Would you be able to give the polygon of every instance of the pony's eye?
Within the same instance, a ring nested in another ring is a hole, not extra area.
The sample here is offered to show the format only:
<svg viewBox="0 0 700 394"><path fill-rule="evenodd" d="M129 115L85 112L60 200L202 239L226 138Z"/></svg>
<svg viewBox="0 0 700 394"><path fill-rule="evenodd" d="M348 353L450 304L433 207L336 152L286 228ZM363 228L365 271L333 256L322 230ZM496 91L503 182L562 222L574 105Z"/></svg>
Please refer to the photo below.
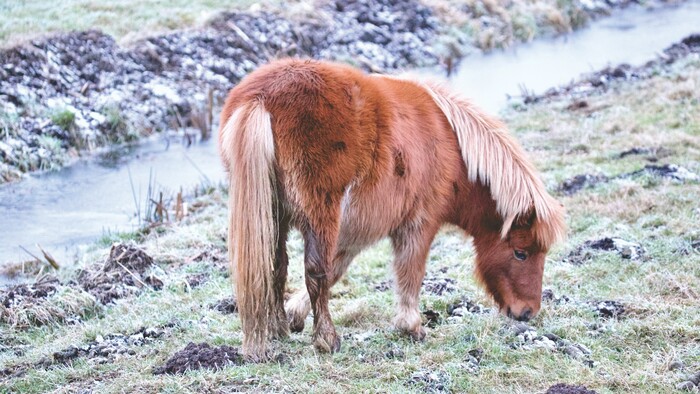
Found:
<svg viewBox="0 0 700 394"><path fill-rule="evenodd" d="M516 250L518 249L514 250L514 256L517 260L522 261L524 261L528 257L526 252L521 250Z"/></svg>

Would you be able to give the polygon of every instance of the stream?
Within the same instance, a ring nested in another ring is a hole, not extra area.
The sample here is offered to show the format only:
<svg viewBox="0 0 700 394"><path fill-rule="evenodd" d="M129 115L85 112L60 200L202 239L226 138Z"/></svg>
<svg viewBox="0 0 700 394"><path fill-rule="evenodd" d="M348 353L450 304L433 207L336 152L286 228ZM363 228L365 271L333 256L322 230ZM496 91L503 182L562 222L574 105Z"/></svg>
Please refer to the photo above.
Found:
<svg viewBox="0 0 700 394"><path fill-rule="evenodd" d="M37 255L41 253L35 245L39 244L64 265L72 260L80 250L106 233L136 230L139 224L136 216L138 201L143 205L150 179L166 196L182 189L190 191L203 181L215 183L224 181L224 172L216 152L216 140L197 143L187 147L178 140L166 141L164 137L157 137L119 154L115 158L104 154L81 159L75 164L56 172L31 175L22 181L0 186L0 262L28 260L29 256L20 245ZM582 73L621 63L641 65L669 46L691 33L700 32L700 0L690 0L679 5L666 7L650 11L638 6L615 11L613 16L594 22L587 28L559 38L541 40L508 50L474 54L462 61L450 84L491 112L496 113L506 105L508 96L520 95L522 86L530 92L541 93L550 87L570 82ZM8 281L0 276L0 284Z"/></svg>

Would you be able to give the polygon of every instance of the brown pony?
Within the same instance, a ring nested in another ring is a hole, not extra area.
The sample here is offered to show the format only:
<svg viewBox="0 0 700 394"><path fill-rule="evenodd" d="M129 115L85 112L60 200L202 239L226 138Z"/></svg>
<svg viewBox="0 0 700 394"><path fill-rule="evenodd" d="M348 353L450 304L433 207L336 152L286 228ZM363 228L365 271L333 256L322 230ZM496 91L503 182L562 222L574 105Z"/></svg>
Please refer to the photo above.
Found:
<svg viewBox="0 0 700 394"><path fill-rule="evenodd" d="M230 180L228 244L244 337L242 350L250 360L266 360L268 339L287 337L289 330L301 331L310 309L314 312L313 343L317 349L332 352L340 349L340 338L335 329L328 308L329 288L342 277L355 255L387 235L392 240L398 304L395 326L417 340L424 337L418 299L430 245L442 223L455 224L473 236L477 255L475 273L506 316L527 321L539 311L544 263L549 246L565 234L563 209L546 191L536 172L515 140L508 134L505 125L468 102L438 86L392 77L365 74L349 66L310 60L287 59L273 62L255 71L230 92L221 115L220 152ZM306 290L291 297L285 310L283 298L287 277L286 235L291 227L297 227L304 237Z"/></svg>

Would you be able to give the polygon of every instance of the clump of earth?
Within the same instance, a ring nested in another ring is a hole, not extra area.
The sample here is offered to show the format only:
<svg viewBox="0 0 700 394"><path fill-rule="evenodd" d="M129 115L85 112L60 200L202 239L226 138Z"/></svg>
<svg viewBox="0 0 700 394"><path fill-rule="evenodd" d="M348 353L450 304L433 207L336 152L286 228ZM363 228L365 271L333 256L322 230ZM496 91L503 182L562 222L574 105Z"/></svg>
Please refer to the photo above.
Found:
<svg viewBox="0 0 700 394"><path fill-rule="evenodd" d="M243 364L243 357L237 348L225 345L214 347L206 343L189 343L184 349L177 352L162 366L154 368L153 374L181 374L187 371L201 369L219 369L229 365L239 365Z"/></svg>
<svg viewBox="0 0 700 394"><path fill-rule="evenodd" d="M80 357L85 357L96 363L101 364L111 362L120 357L132 356L137 353L132 347L140 347L164 336L166 332L164 327L143 327L130 334L113 333L104 336L98 335L95 340L80 346L71 346L53 354L53 359L54 363L60 363L64 364L69 363Z"/></svg>
<svg viewBox="0 0 700 394"><path fill-rule="evenodd" d="M596 394L596 391L587 388L587 387L580 385L573 385L562 383L557 383L546 390L546 394Z"/></svg>
<svg viewBox="0 0 700 394"><path fill-rule="evenodd" d="M582 344L576 343L560 337L553 333L549 333L539 334L536 329L524 323L515 323L510 331L514 334L514 340L511 344L511 348L518 349L543 348L550 351L562 353L575 360L579 361L585 365L592 367L596 364L591 358L592 351Z"/></svg>
<svg viewBox="0 0 700 394"><path fill-rule="evenodd" d="M140 293L144 287L159 289L163 286L162 281L153 275L146 274L154 265L154 261L146 252L132 244L119 243L112 246L109 256L102 264L96 264L84 269L80 270L77 276L77 282L86 291L91 294L103 304L131 295Z"/></svg>
<svg viewBox="0 0 700 394"><path fill-rule="evenodd" d="M63 283L53 276L46 275L39 277L34 283L21 284L9 287L5 289L0 289L0 322L21 329L36 326L59 323L74 323L79 321L82 317L93 314L99 311L101 306L90 294L70 283Z"/></svg>
<svg viewBox="0 0 700 394"><path fill-rule="evenodd" d="M595 240L589 240L578 246L566 256L563 260L576 265L581 265L593 259L597 251L617 252L624 259L636 260L641 258L645 254L645 250L640 244L619 238L606 237Z"/></svg>
<svg viewBox="0 0 700 394"><path fill-rule="evenodd" d="M223 314L232 314L238 312L237 300L233 297L228 297L219 301L212 305L211 304L211 309L216 310Z"/></svg>

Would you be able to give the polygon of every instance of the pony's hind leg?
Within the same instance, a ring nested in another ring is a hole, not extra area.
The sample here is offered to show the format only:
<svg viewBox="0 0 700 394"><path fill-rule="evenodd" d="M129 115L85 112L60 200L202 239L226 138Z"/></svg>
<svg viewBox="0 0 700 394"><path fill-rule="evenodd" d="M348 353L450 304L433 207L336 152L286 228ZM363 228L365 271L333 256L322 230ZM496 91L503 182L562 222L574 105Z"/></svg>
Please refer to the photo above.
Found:
<svg viewBox="0 0 700 394"><path fill-rule="evenodd" d="M268 325L270 336L277 339L286 338L289 334L289 325L284 308L284 295L287 279L288 256L287 254L286 243L289 230L289 218L283 215L279 220L278 225L278 239L274 267L273 287L274 305L275 310L272 314Z"/></svg>
<svg viewBox="0 0 700 394"><path fill-rule="evenodd" d="M306 318L311 310L311 304L308 292L305 288L295 293L287 302L285 306L287 317L289 321L289 327L292 332L301 332L304 327ZM349 265L352 261L359 251L354 249L350 250L339 251L333 261L332 274L330 281L330 288L345 274Z"/></svg>
<svg viewBox="0 0 700 394"><path fill-rule="evenodd" d="M328 215L316 216L328 220L325 224L310 225L302 226L302 232L305 244L305 281L314 317L313 340L314 345L318 350L326 352L334 352L340 350L340 338L337 334L333 325L328 307L331 283L332 259L337 238L338 227L336 223L339 215L332 215L328 212ZM332 211L332 210L319 209L321 211Z"/></svg>
<svg viewBox="0 0 700 394"><path fill-rule="evenodd" d="M425 273L426 260L432 240L437 230L437 226L420 226L412 225L405 225L394 232L391 237L395 256L393 267L395 274L395 289L397 297L397 313L393 323L397 329L409 335L412 339L420 341L425 337L425 331L421 324L421 316L419 310L419 295Z"/></svg>

